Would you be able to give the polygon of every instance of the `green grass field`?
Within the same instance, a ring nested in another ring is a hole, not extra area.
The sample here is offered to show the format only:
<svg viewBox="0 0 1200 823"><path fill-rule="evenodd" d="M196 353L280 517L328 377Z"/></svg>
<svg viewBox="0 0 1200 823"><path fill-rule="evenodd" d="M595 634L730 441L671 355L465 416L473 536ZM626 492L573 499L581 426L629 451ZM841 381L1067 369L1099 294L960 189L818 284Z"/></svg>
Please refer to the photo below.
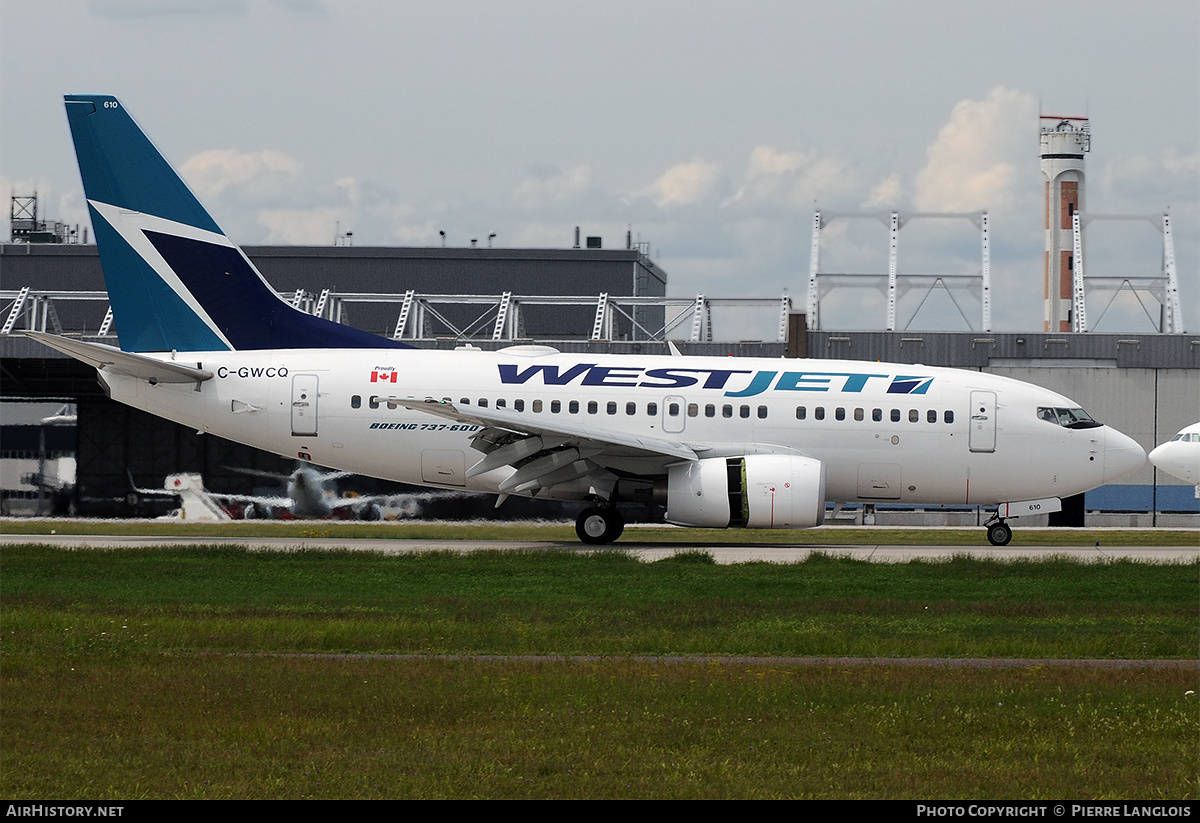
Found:
<svg viewBox="0 0 1200 823"><path fill-rule="evenodd" d="M971 560L874 564L817 554L803 563L716 565L704 551L686 550L665 561L642 563L619 550L447 553L384 556L359 552L262 552L210 547L75 551L33 546L0 548L0 792L23 799L500 797L1135 798L1196 799L1200 757L1200 564ZM993 658L1017 662L998 668L962 662Z"/></svg>
<svg viewBox="0 0 1200 823"><path fill-rule="evenodd" d="M58 520L35 518L0 520L0 534L27 534L160 536L165 534L186 537L326 537L344 539L527 540L579 543L572 523L511 522L484 523L296 521L240 521L217 523L168 521ZM617 546L634 543L653 543L692 546L737 543L803 545L988 545L983 528L951 528L826 526L821 528L794 530L754 530L704 529L629 525ZM1013 546L1092 546L1098 542L1105 546L1198 546L1200 539L1193 529L1039 529L1015 527Z"/></svg>

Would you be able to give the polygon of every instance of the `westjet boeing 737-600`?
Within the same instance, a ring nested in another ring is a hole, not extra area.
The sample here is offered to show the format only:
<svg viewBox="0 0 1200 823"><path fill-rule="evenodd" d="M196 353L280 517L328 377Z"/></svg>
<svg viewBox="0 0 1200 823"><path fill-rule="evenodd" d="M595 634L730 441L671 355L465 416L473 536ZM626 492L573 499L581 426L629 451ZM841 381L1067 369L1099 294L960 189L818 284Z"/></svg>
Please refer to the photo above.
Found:
<svg viewBox="0 0 1200 823"><path fill-rule="evenodd" d="M545 346L516 346L493 352L423 350L306 314L283 301L215 222L114 96L71 95L66 108L121 348L30 332L43 343L93 365L110 398L208 433L318 465L429 487L590 502L576 523L582 541L603 544L621 535L620 501L660 502L670 523L704 527L799 528L822 524L828 501L979 506L993 509L986 535L997 546L1011 540L1010 517L1061 510L1061 499L1119 479L1144 464L1145 453L1133 439L1094 420L1069 398L1033 385L973 371L860 361L564 354Z"/></svg>

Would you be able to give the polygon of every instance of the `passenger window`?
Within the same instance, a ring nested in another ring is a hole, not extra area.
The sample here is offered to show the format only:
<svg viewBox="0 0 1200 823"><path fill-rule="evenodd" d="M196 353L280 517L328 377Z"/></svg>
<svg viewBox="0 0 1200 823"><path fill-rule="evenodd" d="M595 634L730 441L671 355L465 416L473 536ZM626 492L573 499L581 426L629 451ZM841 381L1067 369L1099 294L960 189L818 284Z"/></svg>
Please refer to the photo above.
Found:
<svg viewBox="0 0 1200 823"><path fill-rule="evenodd" d="M750 407L747 405L741 405L739 409L739 414L741 418L746 419L750 417Z"/></svg>
<svg viewBox="0 0 1200 823"><path fill-rule="evenodd" d="M543 401L539 399L532 400L532 411L535 413L541 413L543 410Z"/></svg>
<svg viewBox="0 0 1200 823"><path fill-rule="evenodd" d="M698 404L694 403L689 403L687 409L687 413L689 417L697 417L699 412Z"/></svg>
<svg viewBox="0 0 1200 823"><path fill-rule="evenodd" d="M598 414L598 403L595 401L589 401L587 407L587 414Z"/></svg>
<svg viewBox="0 0 1200 823"><path fill-rule="evenodd" d="M944 413L944 423L950 424L954 422L954 413L950 410L946 410Z"/></svg>
<svg viewBox="0 0 1200 823"><path fill-rule="evenodd" d="M495 404L496 408L506 408L506 400L502 398L501 399L497 399Z"/></svg>
<svg viewBox="0 0 1200 823"><path fill-rule="evenodd" d="M936 423L938 416L936 410L931 409L927 411L927 421L930 423Z"/></svg>
<svg viewBox="0 0 1200 823"><path fill-rule="evenodd" d="M845 420L846 414L844 407L838 407L835 411L835 419L839 421Z"/></svg>
<svg viewBox="0 0 1200 823"><path fill-rule="evenodd" d="M732 418L733 414L733 409L732 405L726 404L722 408L722 416L725 418Z"/></svg>
<svg viewBox="0 0 1200 823"><path fill-rule="evenodd" d="M647 412L648 416L657 416L658 412L657 403L651 402L647 404Z"/></svg>
<svg viewBox="0 0 1200 823"><path fill-rule="evenodd" d="M892 409L890 413L890 418L892 422L900 422L901 418L901 413L899 409Z"/></svg>
<svg viewBox="0 0 1200 823"><path fill-rule="evenodd" d="M856 408L854 411L854 421L864 421L864 410L861 408Z"/></svg>
<svg viewBox="0 0 1200 823"><path fill-rule="evenodd" d="M524 399L515 399L513 406L514 410L519 411L524 411Z"/></svg>
<svg viewBox="0 0 1200 823"><path fill-rule="evenodd" d="M579 401L573 400L569 401L568 408L568 412L571 414L575 414L579 413L580 408Z"/></svg>
<svg viewBox="0 0 1200 823"><path fill-rule="evenodd" d="M824 420L825 416L825 411L823 407L815 407L814 412L814 419L819 420Z"/></svg>
<svg viewBox="0 0 1200 823"><path fill-rule="evenodd" d="M806 407L802 406L798 406L796 409L796 419L801 420L806 419L807 413Z"/></svg>
<svg viewBox="0 0 1200 823"><path fill-rule="evenodd" d="M883 419L882 409L876 408L872 410L872 420L875 422L881 422Z"/></svg>
<svg viewBox="0 0 1200 823"><path fill-rule="evenodd" d="M370 409L378 409L380 405L378 396L370 396L368 403Z"/></svg>
<svg viewBox="0 0 1200 823"><path fill-rule="evenodd" d="M478 401L478 405L483 408L487 408L489 403L488 399L482 398Z"/></svg>
<svg viewBox="0 0 1200 823"><path fill-rule="evenodd" d="M757 417L760 419L766 419L767 415L767 408L764 404L757 407Z"/></svg>
<svg viewBox="0 0 1200 823"><path fill-rule="evenodd" d="M919 414L918 410L914 409L910 409L908 417L909 422L915 423L919 421Z"/></svg>
<svg viewBox="0 0 1200 823"><path fill-rule="evenodd" d="M615 415L617 412L617 403L614 401L609 401L606 405L607 414L611 415Z"/></svg>
<svg viewBox="0 0 1200 823"><path fill-rule="evenodd" d="M351 407L354 409L359 409L361 406L361 395L353 395L351 398Z"/></svg>
<svg viewBox="0 0 1200 823"><path fill-rule="evenodd" d="M705 416L709 418L715 417L716 411L714 404L706 404L705 409Z"/></svg>
<svg viewBox="0 0 1200 823"><path fill-rule="evenodd" d="M680 405L676 402L670 402L667 407L667 412L668 416L673 417L678 417L680 414Z"/></svg>
<svg viewBox="0 0 1200 823"><path fill-rule="evenodd" d="M461 398L460 399L460 404L465 406L470 405L470 401L468 397L463 397Z"/></svg>
<svg viewBox="0 0 1200 823"><path fill-rule="evenodd" d="M557 414L561 412L561 401L557 400L553 400L550 404L550 410L552 414Z"/></svg>

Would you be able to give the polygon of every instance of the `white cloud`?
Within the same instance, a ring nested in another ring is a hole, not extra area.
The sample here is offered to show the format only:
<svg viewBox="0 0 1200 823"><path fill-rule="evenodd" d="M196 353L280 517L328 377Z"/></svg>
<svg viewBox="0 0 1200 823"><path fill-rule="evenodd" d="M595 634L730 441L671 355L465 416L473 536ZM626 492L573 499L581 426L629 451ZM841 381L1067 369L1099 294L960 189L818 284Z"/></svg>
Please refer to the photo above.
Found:
<svg viewBox="0 0 1200 823"><path fill-rule="evenodd" d="M866 208L897 208L904 194L903 184L899 175L894 173L878 182L872 189L865 204Z"/></svg>
<svg viewBox="0 0 1200 823"><path fill-rule="evenodd" d="M804 166L812 163L813 155L799 152L785 152L777 150L771 146L761 145L755 147L752 151L746 174L747 179L751 180L764 175L778 175L799 170Z"/></svg>
<svg viewBox="0 0 1200 823"><path fill-rule="evenodd" d="M592 171L587 165L579 165L566 169L550 169L522 181L514 192L513 199L518 207L533 210L549 204L556 204L585 193L592 187Z"/></svg>
<svg viewBox="0 0 1200 823"><path fill-rule="evenodd" d="M724 204L751 211L782 210L789 216L797 212L812 211L818 202L834 203L849 206L848 198L860 185L861 174L838 158L822 156L815 150L799 151L783 151L767 145L759 145L752 149L742 184L731 198Z"/></svg>
<svg viewBox="0 0 1200 823"><path fill-rule="evenodd" d="M344 230L348 224L349 213L345 210L334 208L316 208L307 210L291 209L265 209L258 213L258 221L269 230L264 243L269 244L298 245L332 245L339 222Z"/></svg>
<svg viewBox="0 0 1200 823"><path fill-rule="evenodd" d="M721 177L721 171L718 165L699 159L675 165L668 169L653 182L645 193L661 208L694 204L713 194Z"/></svg>
<svg viewBox="0 0 1200 823"><path fill-rule="evenodd" d="M266 177L277 175L295 176L300 168L300 163L279 151L243 152L233 149L213 149L194 155L181 165L180 173L201 197L218 198L228 187L242 187Z"/></svg>
<svg viewBox="0 0 1200 823"><path fill-rule="evenodd" d="M955 106L948 121L927 151L927 164L916 174L914 204L921 211L947 211L1000 210L1011 204L1017 194L1014 189L1021 178L1017 164L1035 156L1031 142L1032 124L1036 123L1037 103L1030 94L997 86L982 100L963 100Z"/></svg>
<svg viewBox="0 0 1200 823"><path fill-rule="evenodd" d="M1169 206L1173 208L1186 204L1195 204L1200 186L1200 153L1184 154L1171 147L1161 157L1138 154L1114 158L1105 164L1101 172L1094 176L1105 201L1112 201L1114 207L1123 210L1160 210ZM1088 197L1088 208L1097 201L1097 197Z"/></svg>

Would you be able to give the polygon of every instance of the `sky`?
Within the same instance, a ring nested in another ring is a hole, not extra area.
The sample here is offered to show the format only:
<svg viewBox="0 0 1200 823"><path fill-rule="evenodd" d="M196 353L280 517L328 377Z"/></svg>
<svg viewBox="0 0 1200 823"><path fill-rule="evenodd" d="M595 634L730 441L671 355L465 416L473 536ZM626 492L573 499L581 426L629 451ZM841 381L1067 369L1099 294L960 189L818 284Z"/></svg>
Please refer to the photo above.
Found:
<svg viewBox="0 0 1200 823"><path fill-rule="evenodd" d="M850 0L839 3L764 0L667 2L300 0L0 0L0 186L17 196L38 192L41 216L86 226L87 216L62 103L64 93L115 94L238 244L332 245L338 232L352 231L354 245L440 246L468 246L473 238L504 247L571 247L576 227L620 249L629 230L668 274L668 294L683 297L790 297L804 309L813 213L989 212L994 330L1040 331L1043 317L1043 180L1038 161L1039 114L1087 116L1092 130L1083 212L1153 217L1090 225L1083 257L1088 274L1150 276L1161 273L1162 236L1154 221L1171 212L1185 328L1200 329L1200 3L1190 0L1080 3ZM900 230L898 259L901 273L977 273L980 266L980 235L967 219L919 219ZM884 220L837 218L823 231L822 272L887 273L889 237ZM1095 331L1154 331L1158 304L1093 290L1087 309ZM874 290L842 288L821 302L824 328L884 328L886 305ZM958 294L966 321L943 292L934 293L910 321L924 294L912 291L900 302L900 317L913 328L965 329L979 323L978 299Z"/></svg>

